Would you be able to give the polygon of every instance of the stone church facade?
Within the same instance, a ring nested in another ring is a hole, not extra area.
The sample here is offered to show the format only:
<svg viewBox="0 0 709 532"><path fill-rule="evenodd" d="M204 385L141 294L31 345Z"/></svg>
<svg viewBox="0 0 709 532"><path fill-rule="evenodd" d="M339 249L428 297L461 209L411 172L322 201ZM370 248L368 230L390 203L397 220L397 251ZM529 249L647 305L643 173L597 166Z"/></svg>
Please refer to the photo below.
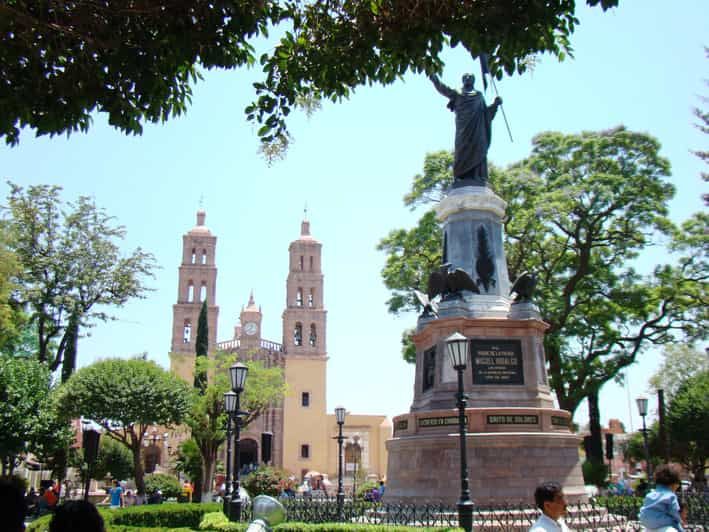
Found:
<svg viewBox="0 0 709 532"><path fill-rule="evenodd" d="M191 384L193 380L197 322L202 303L206 298L208 305L209 352L222 351L236 353L240 360L258 360L270 367L275 366L282 368L288 391L282 401L274 405L242 431L240 464L258 464L261 458L261 434L272 433L272 465L286 469L301 480L311 470L327 474L335 484L337 477L337 427L334 414L327 414L326 394L327 384L327 313L324 303L324 279L321 260L322 244L310 235L310 223L305 219L301 224L300 236L288 248L289 271L286 283L286 304L282 314L282 341L278 342L261 337L263 314L251 293L248 303L243 307L230 339L218 340L217 320L219 311L216 286L217 268L215 257L217 239L205 225L205 211L197 212L197 225L183 236L182 262L179 267L177 301L173 306L173 320L170 358L171 370ZM385 441L391 437L391 423L384 415L359 415L348 412L343 430L345 437L345 483L350 485L355 471L366 472L369 477L381 479L386 473L386 458Z"/></svg>

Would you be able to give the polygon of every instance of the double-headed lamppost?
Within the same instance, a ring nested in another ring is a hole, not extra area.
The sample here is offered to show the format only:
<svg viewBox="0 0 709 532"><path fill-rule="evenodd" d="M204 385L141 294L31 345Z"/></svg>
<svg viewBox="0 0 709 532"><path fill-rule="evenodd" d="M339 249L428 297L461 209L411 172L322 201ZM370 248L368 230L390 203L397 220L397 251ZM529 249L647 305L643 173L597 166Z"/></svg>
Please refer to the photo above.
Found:
<svg viewBox="0 0 709 532"><path fill-rule="evenodd" d="M227 419L226 436L227 440L226 463L226 472L225 491L223 501L223 510L225 515L229 515L229 505L231 497L230 493L231 487L231 475L232 453L232 419L236 412L237 395L234 391L229 391L224 394L224 401L225 411L227 414Z"/></svg>
<svg viewBox="0 0 709 532"><path fill-rule="evenodd" d="M345 420L346 411L344 407L340 406L335 408L335 414L338 427L338 436L336 437L338 444L338 485L337 498L338 516L340 520L343 520L344 493L343 478L343 443L344 439L343 434L343 427Z"/></svg>
<svg viewBox="0 0 709 532"><path fill-rule="evenodd" d="M461 487L461 494L458 504L459 526L467 532L472 531L473 517L473 504L470 497L467 462L466 433L466 421L465 410L467 397L464 392L463 375L467 363L468 341L464 336L457 332L445 339L447 351L452 365L456 371L458 378L457 405L459 413L460 459Z"/></svg>
<svg viewBox="0 0 709 532"><path fill-rule="evenodd" d="M242 421L242 416L248 415L248 412L240 411L240 395L243 391L248 371L248 367L241 363L235 363L229 368L229 372L232 389L235 395L235 400L234 411L230 416L233 420L235 429L232 491L232 495L229 504L229 510L228 514L230 521L240 521L241 517L241 510L242 502L240 496L240 432Z"/></svg>
<svg viewBox="0 0 709 532"><path fill-rule="evenodd" d="M636 399L639 414L642 418L642 429L646 466L646 471L648 480L648 484L652 482L652 475L649 451L647 430L646 423L646 418L648 410L648 398L641 396Z"/></svg>

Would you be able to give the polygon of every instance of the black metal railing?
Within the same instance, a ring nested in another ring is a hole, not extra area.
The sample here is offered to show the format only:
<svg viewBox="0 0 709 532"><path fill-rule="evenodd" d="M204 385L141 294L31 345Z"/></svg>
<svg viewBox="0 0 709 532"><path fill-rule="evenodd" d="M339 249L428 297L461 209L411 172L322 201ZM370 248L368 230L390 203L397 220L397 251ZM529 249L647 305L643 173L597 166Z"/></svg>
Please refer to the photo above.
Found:
<svg viewBox="0 0 709 532"><path fill-rule="evenodd" d="M342 515L334 497L304 498L281 498L286 509L288 521L312 523L343 522L384 525L400 525L422 527L456 527L458 523L458 511L455 504L432 503L426 504L405 504L378 502L369 502L349 499L344 502ZM566 524L571 530L600 530L639 531L643 529L637 521L642 499L634 497L603 497L581 504L570 504L567 509ZM520 502L516 503L490 505L475 504L473 517L475 530L479 532L495 531L526 532L539 515L539 511L532 505ZM688 509L688 531L709 531L709 499L701 494L682 497ZM247 521L251 519L251 504L244 506L242 520Z"/></svg>

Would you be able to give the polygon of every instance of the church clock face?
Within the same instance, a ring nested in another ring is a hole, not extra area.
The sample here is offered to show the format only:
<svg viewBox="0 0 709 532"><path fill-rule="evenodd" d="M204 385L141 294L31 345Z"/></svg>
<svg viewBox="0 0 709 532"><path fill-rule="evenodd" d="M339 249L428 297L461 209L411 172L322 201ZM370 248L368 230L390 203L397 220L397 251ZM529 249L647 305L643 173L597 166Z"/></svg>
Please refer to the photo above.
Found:
<svg viewBox="0 0 709 532"><path fill-rule="evenodd" d="M257 330L257 324L254 322L247 322L244 326L244 332L248 335L252 335L256 334Z"/></svg>

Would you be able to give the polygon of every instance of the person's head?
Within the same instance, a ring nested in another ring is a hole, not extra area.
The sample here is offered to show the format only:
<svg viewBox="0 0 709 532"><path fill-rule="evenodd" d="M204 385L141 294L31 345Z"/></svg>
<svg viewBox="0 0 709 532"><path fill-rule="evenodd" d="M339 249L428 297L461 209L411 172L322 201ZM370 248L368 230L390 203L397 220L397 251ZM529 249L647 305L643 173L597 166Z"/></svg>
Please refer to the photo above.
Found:
<svg viewBox="0 0 709 532"><path fill-rule="evenodd" d="M536 505L542 510L544 514L555 520L563 516L566 512L566 503L561 485L556 482L545 482L536 488L534 496Z"/></svg>
<svg viewBox="0 0 709 532"><path fill-rule="evenodd" d="M680 475L677 467L667 464L663 464L657 468L654 475L655 483L661 485L672 488L674 491L680 486Z"/></svg>
<svg viewBox="0 0 709 532"><path fill-rule="evenodd" d="M49 525L49 532L105 532L103 519L94 505L87 501L77 500L75 501L69 501L57 508Z"/></svg>
<svg viewBox="0 0 709 532"><path fill-rule="evenodd" d="M12 532L20 532L25 530L24 521L27 509L23 493L18 484L8 480L0 480L0 516L2 516L4 523L9 526L8 530Z"/></svg>
<svg viewBox="0 0 709 532"><path fill-rule="evenodd" d="M113 480L113 485L114 487L118 487L119 485L119 481L116 479Z"/></svg>
<svg viewBox="0 0 709 532"><path fill-rule="evenodd" d="M462 85L464 90L467 91L472 91L474 88L475 78L476 77L472 74L467 73L462 76Z"/></svg>

